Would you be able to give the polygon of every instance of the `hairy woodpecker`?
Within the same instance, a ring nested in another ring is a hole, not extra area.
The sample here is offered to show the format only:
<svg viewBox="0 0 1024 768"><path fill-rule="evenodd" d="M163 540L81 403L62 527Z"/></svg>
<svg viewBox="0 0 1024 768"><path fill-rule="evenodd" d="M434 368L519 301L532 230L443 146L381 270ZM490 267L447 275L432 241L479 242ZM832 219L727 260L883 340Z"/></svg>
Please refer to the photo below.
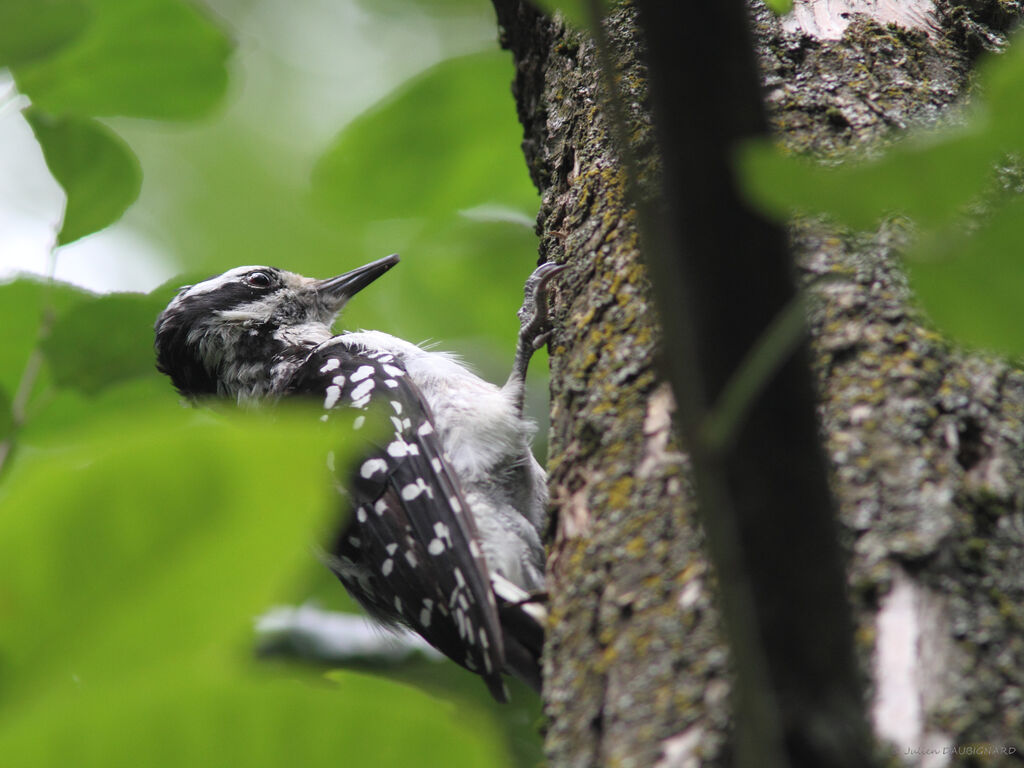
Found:
<svg viewBox="0 0 1024 768"><path fill-rule="evenodd" d="M332 333L331 327L347 300L399 262L395 254L324 281L265 266L241 266L195 285L184 287L160 315L155 324L157 366L189 400L218 395L244 402L303 396L317 398L326 412L320 419L342 419L349 429L362 427L361 409L380 404L390 415L393 433L340 482L351 515L324 559L347 589L368 612L386 626L408 626L457 663L482 675L495 698L506 700L501 673L513 673L539 690L543 611L534 598L544 587L544 560L541 536L547 505L546 475L530 451L534 425L523 417L524 378L531 355L549 336L546 286L562 266L543 264L528 279L513 370L503 388L482 380L448 354L425 349L379 331Z"/></svg>

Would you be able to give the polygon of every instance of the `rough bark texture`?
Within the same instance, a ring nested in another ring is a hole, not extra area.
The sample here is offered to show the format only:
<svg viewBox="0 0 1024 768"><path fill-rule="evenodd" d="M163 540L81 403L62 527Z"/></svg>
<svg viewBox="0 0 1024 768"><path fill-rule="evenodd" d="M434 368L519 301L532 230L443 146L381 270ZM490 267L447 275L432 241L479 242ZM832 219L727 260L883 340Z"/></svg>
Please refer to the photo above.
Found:
<svg viewBox="0 0 1024 768"><path fill-rule="evenodd" d="M685 459L670 432L672 399L656 368L658 329L641 266L636 218L625 197L623 175L610 140L595 53L589 39L513 0L494 0L505 43L517 59L516 93L529 169L544 198L538 221L543 257L572 265L559 282L552 344L551 486L555 513L549 563L552 618L544 665L548 755L554 766L722 765L728 763L729 693L728 655L721 639L710 572L689 492ZM1001 361L959 352L931 330L915 309L897 260L904 234L891 225L867 236L840 232L806 221L792 227L800 277L807 291L820 416L850 564L850 595L858 621L857 644L873 699L868 703L888 754L974 742L1019 751L982 758L981 764L1018 764L1024 730L1024 489L1024 373ZM772 126L789 146L830 156L883 143L894 129L934 121L964 97L974 55L993 45L1020 11L1016 3L979 0L970 5L939 4L940 37L883 26L859 16L837 41L819 41L785 32L762 6L752 8ZM616 9L607 22L631 135L648 190L658 178L646 101L646 79L631 9ZM976 765L977 757L953 753L923 764ZM904 630L911 633L911 660L892 654L906 641Z"/></svg>

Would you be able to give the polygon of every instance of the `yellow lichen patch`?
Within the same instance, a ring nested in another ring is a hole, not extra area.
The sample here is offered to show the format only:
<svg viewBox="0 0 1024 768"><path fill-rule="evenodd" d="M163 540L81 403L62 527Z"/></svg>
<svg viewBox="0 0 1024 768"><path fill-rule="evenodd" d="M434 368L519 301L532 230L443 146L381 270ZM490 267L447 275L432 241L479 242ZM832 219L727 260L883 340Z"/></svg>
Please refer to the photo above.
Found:
<svg viewBox="0 0 1024 768"><path fill-rule="evenodd" d="M702 574L704 569L703 564L697 561L691 563L678 575L676 580L681 583L687 583Z"/></svg>
<svg viewBox="0 0 1024 768"><path fill-rule="evenodd" d="M628 542L626 546L626 550L628 554L634 557L638 557L644 555L646 551L646 543L643 537L637 536Z"/></svg>
<svg viewBox="0 0 1024 768"><path fill-rule="evenodd" d="M590 307L587 311L575 319L575 323L578 330L580 330L589 327L590 323L594 316L595 312L594 307Z"/></svg>
<svg viewBox="0 0 1024 768"><path fill-rule="evenodd" d="M602 652L598 667L601 672L605 671L613 665L617 659L618 655L617 649L613 646L609 645Z"/></svg>
<svg viewBox="0 0 1024 768"><path fill-rule="evenodd" d="M632 488L634 483L632 478L627 476L621 478L615 482L609 490L608 496L610 507L614 509L622 509L626 508L630 505Z"/></svg>
<svg viewBox="0 0 1024 768"><path fill-rule="evenodd" d="M866 649L870 649L874 648L876 637L876 629L873 625L868 624L859 626L855 634L855 642L858 647Z"/></svg>

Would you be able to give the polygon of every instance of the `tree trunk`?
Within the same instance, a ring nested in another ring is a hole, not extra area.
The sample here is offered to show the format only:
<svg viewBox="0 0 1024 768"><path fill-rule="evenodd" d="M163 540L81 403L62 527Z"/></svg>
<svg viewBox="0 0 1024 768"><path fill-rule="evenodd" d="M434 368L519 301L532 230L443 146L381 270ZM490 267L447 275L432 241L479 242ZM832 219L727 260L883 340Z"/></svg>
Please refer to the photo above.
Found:
<svg viewBox="0 0 1024 768"><path fill-rule="evenodd" d="M732 675L702 529L696 517L687 461L671 430L674 399L658 364L659 329L641 260L637 218L616 153L594 43L518 0L494 0L505 46L514 53L518 71L514 87L530 172L543 197L539 220L542 258L569 263L554 300L555 330L551 343L551 485L554 513L548 566L552 612L544 663L548 754L553 766L691 766L729 763ZM869 690L865 706L884 754L897 754L906 765L978 764L978 757L949 747L980 746L983 765L1018 764L1024 744L1024 578L1020 565L1024 539L1024 374L1005 362L958 351L928 328L914 307L897 259L904 236L892 225L870 235L834 231L817 222L799 222L790 229L799 278L808 300L812 364L819 388L818 412L838 506L858 655ZM865 16L825 18L806 0L782 24L757 3L751 10L772 128L787 145L828 155L877 142L893 129L933 120L964 94L974 55L994 44L1019 13L1018 4L981 0L969 6L912 4L914 31L882 26ZM627 5L610 14L605 24L643 194L654 197L660 174L648 106L646 70L633 11Z"/></svg>

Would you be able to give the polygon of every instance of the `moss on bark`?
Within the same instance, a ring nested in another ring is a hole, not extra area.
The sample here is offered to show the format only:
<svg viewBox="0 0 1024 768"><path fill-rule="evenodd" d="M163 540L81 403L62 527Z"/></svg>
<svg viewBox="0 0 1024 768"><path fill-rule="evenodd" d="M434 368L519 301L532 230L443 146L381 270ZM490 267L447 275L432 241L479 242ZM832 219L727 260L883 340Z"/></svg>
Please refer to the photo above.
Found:
<svg viewBox="0 0 1024 768"><path fill-rule="evenodd" d="M524 153L543 200L538 219L542 258L568 263L554 298L555 333L551 341L551 486L554 512L549 561L551 615L544 670L548 754L553 766L636 766L726 763L728 756L728 664L712 595L713 582L691 500L685 460L668 427L672 402L657 368L658 329L639 252L637 224L610 139L595 53L589 39L515 0L495 0L504 43L514 53L518 71L514 91L524 127ZM906 236L894 222L871 234L841 233L813 220L792 227L799 278L807 292L823 432L851 564L849 581L865 675L870 677L879 608L897 578L906 576L941 600L934 630L948 639L942 694L928 703L928 727L959 743L1012 744L1024 731L1024 578L1019 565L1024 538L1024 373L1003 361L958 351L931 330L916 309L897 259ZM858 18L838 41L815 41L785 33L761 5L752 8L772 126L792 150L830 157L875 149L908 127L940 121L969 92L971 63L982 48L999 46L1019 4L991 1L939 6L945 35L936 39ZM629 6L617 8L607 22L632 139L649 190L657 177L640 46ZM959 755L952 764L976 764Z"/></svg>

